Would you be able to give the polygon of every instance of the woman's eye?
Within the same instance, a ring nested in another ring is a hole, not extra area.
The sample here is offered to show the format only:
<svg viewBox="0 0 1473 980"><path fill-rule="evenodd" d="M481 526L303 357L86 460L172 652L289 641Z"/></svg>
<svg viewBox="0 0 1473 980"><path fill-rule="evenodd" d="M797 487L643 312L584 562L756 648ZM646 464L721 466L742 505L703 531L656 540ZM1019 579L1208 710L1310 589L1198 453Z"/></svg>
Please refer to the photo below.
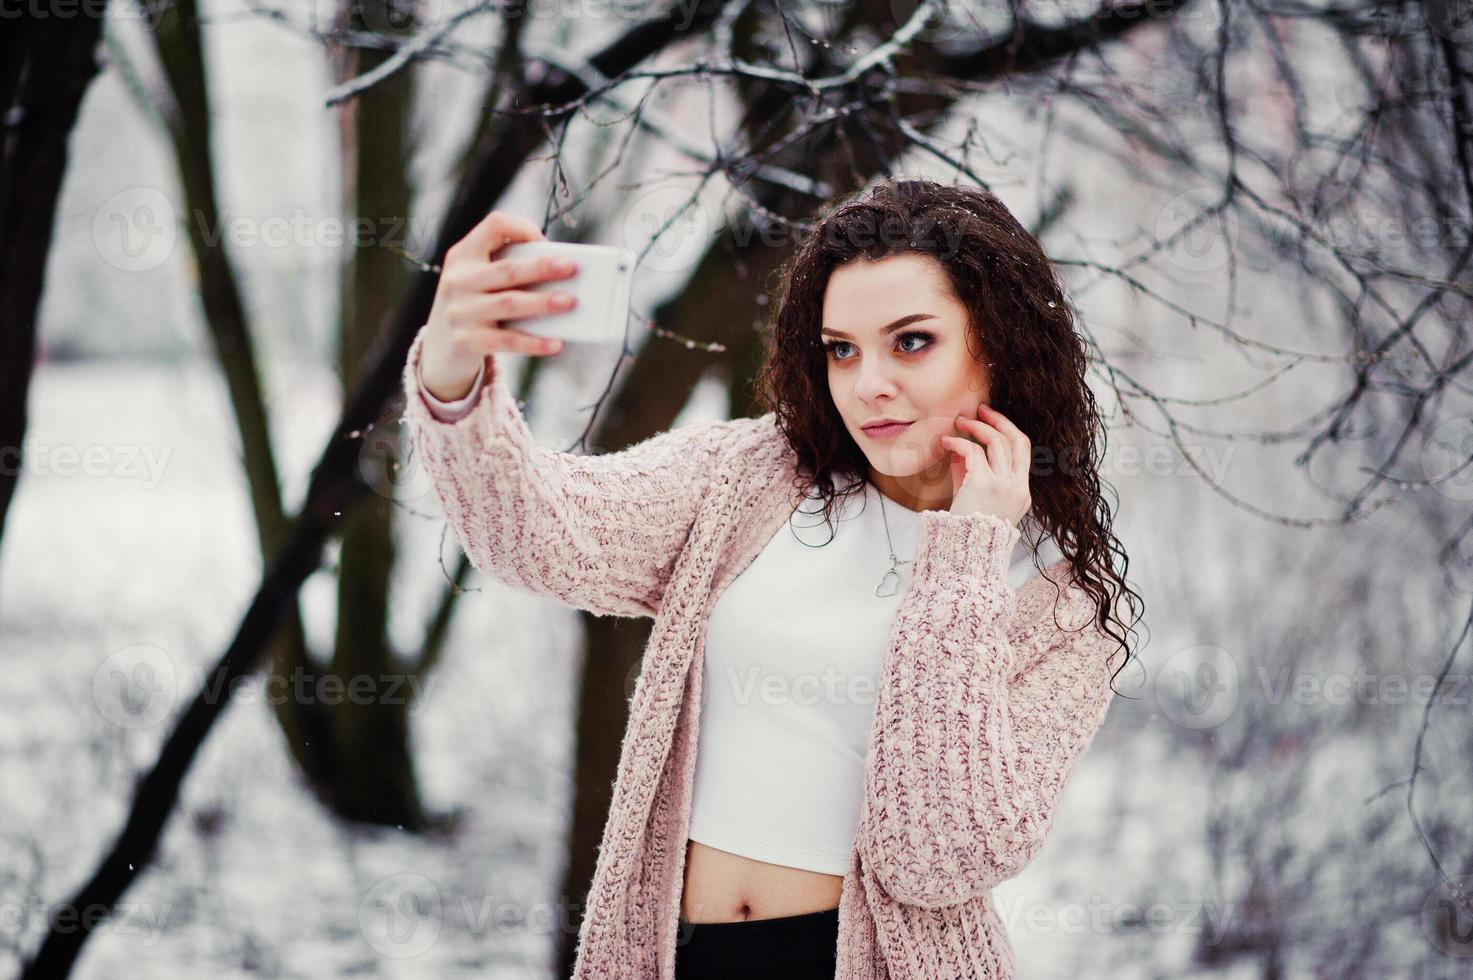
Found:
<svg viewBox="0 0 1473 980"><path fill-rule="evenodd" d="M904 353L915 353L922 350L934 340L934 336L928 333L917 331L902 333L897 342L897 347ZM838 341L832 341L821 344L828 356L833 357L837 360L844 360L849 358L838 355L838 348L851 346L848 342ZM904 347L905 342L913 339L924 341L922 345L909 348Z"/></svg>
<svg viewBox="0 0 1473 980"><path fill-rule="evenodd" d="M909 332L902 335L899 342L902 344L909 339L919 339L925 341L928 345L932 339L931 335L920 332ZM924 346L912 348L907 351L912 353L922 349Z"/></svg>

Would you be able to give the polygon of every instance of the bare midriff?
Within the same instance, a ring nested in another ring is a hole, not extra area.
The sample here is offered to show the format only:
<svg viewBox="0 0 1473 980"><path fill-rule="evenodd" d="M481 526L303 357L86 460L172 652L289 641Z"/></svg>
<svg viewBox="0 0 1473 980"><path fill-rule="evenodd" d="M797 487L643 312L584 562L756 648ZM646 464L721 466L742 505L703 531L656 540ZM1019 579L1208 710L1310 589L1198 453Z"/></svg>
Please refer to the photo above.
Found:
<svg viewBox="0 0 1473 980"><path fill-rule="evenodd" d="M762 862L688 840L681 905L681 918L690 923L724 922L773 918L805 914L837 908L842 890L842 876Z"/></svg>

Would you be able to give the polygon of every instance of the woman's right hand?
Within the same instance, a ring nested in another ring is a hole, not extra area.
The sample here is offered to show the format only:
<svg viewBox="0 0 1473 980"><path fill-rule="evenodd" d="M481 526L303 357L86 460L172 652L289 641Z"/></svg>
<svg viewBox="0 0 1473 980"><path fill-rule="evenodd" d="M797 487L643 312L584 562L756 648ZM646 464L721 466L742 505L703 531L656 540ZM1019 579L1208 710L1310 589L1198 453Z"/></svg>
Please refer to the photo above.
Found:
<svg viewBox="0 0 1473 980"><path fill-rule="evenodd" d="M490 255L511 242L546 240L539 227L527 218L501 211L491 211L466 236L447 249L421 348L420 376L426 388L439 399L451 402L467 394L487 355L499 352L544 356L561 350L561 340L541 337L505 326L504 319L564 312L575 305L571 293L529 291L513 287L573 276L577 271L576 263L548 258L524 259L493 259Z"/></svg>

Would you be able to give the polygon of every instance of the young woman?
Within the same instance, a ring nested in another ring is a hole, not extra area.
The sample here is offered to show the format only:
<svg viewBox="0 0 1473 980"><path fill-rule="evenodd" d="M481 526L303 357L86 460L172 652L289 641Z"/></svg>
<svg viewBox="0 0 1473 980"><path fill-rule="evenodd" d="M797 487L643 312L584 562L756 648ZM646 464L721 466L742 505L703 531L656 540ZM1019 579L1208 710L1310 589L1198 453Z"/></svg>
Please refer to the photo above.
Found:
<svg viewBox="0 0 1473 980"><path fill-rule="evenodd" d="M1085 379L1086 355L1043 250L991 193L921 180L885 180L824 214L787 268L758 384L766 415L682 426L610 455L565 455L536 445L515 403L498 353L549 354L558 347L499 322L563 309L556 297L515 288L576 273L548 263L491 258L504 243L544 237L531 221L495 211L448 253L430 318L414 342L405 369L406 417L451 527L476 568L496 579L601 615L652 616L655 622L634 692L612 802L580 931L574 978L1005 978L1015 972L1004 929L990 902L991 888L1020 871L1043 844L1067 779L1103 721L1111 697L1112 661L1127 644L1117 599L1139 600L1110 566L1119 548L1099 483L1103 428Z"/></svg>

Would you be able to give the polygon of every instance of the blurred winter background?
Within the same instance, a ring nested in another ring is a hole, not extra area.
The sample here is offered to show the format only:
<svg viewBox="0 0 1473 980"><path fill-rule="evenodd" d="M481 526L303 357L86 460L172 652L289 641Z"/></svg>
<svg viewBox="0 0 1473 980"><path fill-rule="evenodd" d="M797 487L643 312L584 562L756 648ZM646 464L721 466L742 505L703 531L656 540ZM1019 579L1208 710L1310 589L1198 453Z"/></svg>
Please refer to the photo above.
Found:
<svg viewBox="0 0 1473 980"><path fill-rule="evenodd" d="M402 439L393 359L426 313L438 252L493 206L531 216L555 239L628 245L642 257L627 348L583 347L517 368L529 423L545 445L613 448L685 421L748 413L757 339L778 266L824 201L889 171L988 185L1054 256L1092 350L1091 381L1111 420L1105 470L1134 586L1145 596L1142 647L1036 861L994 894L1024 977L1454 977L1473 969L1470 568L1473 437L1469 332L1473 10L1462 0L1245 0L1231 3L601 2L105 2L85 9L51 0L11 17L5 43L3 537L0 541L0 970L19 977L546 977L566 975L647 621L599 620L469 571ZM275 555L316 528L325 546L278 576L296 596L263 637L241 627ZM237 687L221 687L215 668L236 637L254 659ZM368 422L334 438L349 393L372 392ZM304 508L314 466L344 441L318 504Z"/></svg>

